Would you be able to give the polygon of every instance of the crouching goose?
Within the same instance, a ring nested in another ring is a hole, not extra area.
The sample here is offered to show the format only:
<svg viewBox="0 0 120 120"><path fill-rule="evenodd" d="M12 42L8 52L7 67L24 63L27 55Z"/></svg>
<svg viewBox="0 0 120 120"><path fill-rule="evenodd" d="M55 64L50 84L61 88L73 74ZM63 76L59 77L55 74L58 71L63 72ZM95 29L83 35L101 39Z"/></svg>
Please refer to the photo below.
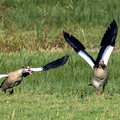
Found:
<svg viewBox="0 0 120 120"><path fill-rule="evenodd" d="M28 66L22 67L15 71L11 72L7 74L2 74L1 73L0 78L2 78L6 77L6 79L2 82L0 87L5 94L6 92L6 90L12 88L12 90L10 92L11 95L14 91L13 88L14 87L20 84L22 80L23 77L26 77L36 71L44 71L55 68L59 67L63 65L67 62L69 56L67 55L63 57L47 64L41 67L37 68L31 68Z"/></svg>
<svg viewBox="0 0 120 120"><path fill-rule="evenodd" d="M82 43L77 40L74 36L70 35L70 34L63 31L63 35L66 41L74 48L75 52L79 55L84 59L85 59L88 64L92 67L93 71L92 84L88 84L94 86L96 89L99 95L100 94L104 93L104 90L108 80L109 74L108 70L107 69L107 64L110 56L112 52L115 45L115 40L117 35L118 29L117 25L115 20L113 20L108 28L105 33L103 37L100 45L101 47L98 55L96 61L85 51L85 48L82 44ZM102 92L99 91L99 86L103 86L103 88Z"/></svg>

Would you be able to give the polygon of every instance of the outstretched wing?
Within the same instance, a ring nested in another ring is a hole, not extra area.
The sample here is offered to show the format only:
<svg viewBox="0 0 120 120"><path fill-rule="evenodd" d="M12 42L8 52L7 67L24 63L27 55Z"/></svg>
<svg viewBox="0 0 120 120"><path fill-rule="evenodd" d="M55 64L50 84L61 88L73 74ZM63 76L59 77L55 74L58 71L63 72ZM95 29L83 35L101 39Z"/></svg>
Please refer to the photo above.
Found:
<svg viewBox="0 0 120 120"><path fill-rule="evenodd" d="M6 74L0 74L0 78L8 77L8 75Z"/></svg>
<svg viewBox="0 0 120 120"><path fill-rule="evenodd" d="M65 39L71 46L72 48L73 46L73 48L77 54L79 54L82 58L86 60L89 65L93 68L95 64L94 65L95 62L93 58L85 51L85 47L83 46L81 42L80 42L73 36L68 33L63 31L63 35Z"/></svg>
<svg viewBox="0 0 120 120"><path fill-rule="evenodd" d="M67 54L66 56L65 56L61 58L51 62L46 65L43 66L38 68L30 68L33 72L36 71L44 71L55 68L62 66L66 63L69 57Z"/></svg>
<svg viewBox="0 0 120 120"><path fill-rule="evenodd" d="M104 59L104 64L107 65L109 58L112 52L115 45L116 35L117 37L118 28L115 20L113 20L110 25L110 27L108 27L107 31L106 29L106 32L103 37L100 45L101 47L100 51L99 52L98 56L96 60L96 66L102 58L103 61Z"/></svg>

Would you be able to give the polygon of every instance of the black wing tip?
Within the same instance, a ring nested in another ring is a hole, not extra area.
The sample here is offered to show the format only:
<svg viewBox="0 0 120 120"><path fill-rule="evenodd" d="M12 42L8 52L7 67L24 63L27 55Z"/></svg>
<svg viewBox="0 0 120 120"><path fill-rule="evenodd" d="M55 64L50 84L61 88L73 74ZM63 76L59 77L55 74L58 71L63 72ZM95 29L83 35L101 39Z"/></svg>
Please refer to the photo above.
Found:
<svg viewBox="0 0 120 120"><path fill-rule="evenodd" d="M68 33L63 30L63 35L66 34L70 34Z"/></svg>
<svg viewBox="0 0 120 120"><path fill-rule="evenodd" d="M111 46L115 46L115 42L117 35L118 31L118 27L116 22L114 18L110 25L111 29L111 31L113 31L112 35L113 33L113 37L110 43Z"/></svg>
<svg viewBox="0 0 120 120"><path fill-rule="evenodd" d="M69 57L69 55L66 55L61 58L63 58L67 60Z"/></svg>
<svg viewBox="0 0 120 120"><path fill-rule="evenodd" d="M63 35L65 39L71 46L71 47L75 48L74 49L77 53L81 50L85 50L85 48L81 42L72 35L71 35L68 33L64 31L63 30Z"/></svg>
<svg viewBox="0 0 120 120"><path fill-rule="evenodd" d="M63 35L66 33L63 29Z"/></svg>
<svg viewBox="0 0 120 120"><path fill-rule="evenodd" d="M115 46L115 42L118 30L118 27L116 22L115 19L113 19L110 24L104 35L102 40L100 46L105 47L111 45L111 46Z"/></svg>
<svg viewBox="0 0 120 120"><path fill-rule="evenodd" d="M63 30L63 35L64 35L68 34L66 35L70 34L68 33Z"/></svg>
<svg viewBox="0 0 120 120"><path fill-rule="evenodd" d="M117 23L115 19L112 19L114 20L110 23L113 24L115 24L113 25L117 27L115 28L118 28Z"/></svg>
<svg viewBox="0 0 120 120"><path fill-rule="evenodd" d="M61 58L69 58L69 55L66 55Z"/></svg>
<svg viewBox="0 0 120 120"><path fill-rule="evenodd" d="M111 29L114 28L114 30L117 34L118 30L118 26L117 23L115 19L114 18L110 25Z"/></svg>
<svg viewBox="0 0 120 120"><path fill-rule="evenodd" d="M64 58L66 60L68 60L69 56L70 55L65 55Z"/></svg>
<svg viewBox="0 0 120 120"><path fill-rule="evenodd" d="M62 62L61 65L61 66L65 64L67 61L69 57L69 55L67 55L63 56L62 58L60 58Z"/></svg>
<svg viewBox="0 0 120 120"><path fill-rule="evenodd" d="M54 61L53 61L42 67L43 69L43 71L47 71L47 70L59 67L64 65L67 61L69 57L70 56L66 55L62 57Z"/></svg>
<svg viewBox="0 0 120 120"><path fill-rule="evenodd" d="M67 38L71 38L72 37L73 39L73 36L63 30L63 35L66 41L68 41Z"/></svg>

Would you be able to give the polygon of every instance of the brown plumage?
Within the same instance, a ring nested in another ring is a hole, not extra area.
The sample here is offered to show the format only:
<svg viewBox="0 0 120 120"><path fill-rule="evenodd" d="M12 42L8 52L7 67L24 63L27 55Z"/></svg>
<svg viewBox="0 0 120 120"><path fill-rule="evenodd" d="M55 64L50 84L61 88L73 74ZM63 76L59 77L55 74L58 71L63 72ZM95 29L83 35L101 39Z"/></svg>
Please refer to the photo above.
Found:
<svg viewBox="0 0 120 120"><path fill-rule="evenodd" d="M115 45L115 41L117 36L118 31L118 27L115 20L113 20L108 28L105 33L102 39L100 46L101 47L100 49L97 57L95 61L92 57L93 56L91 56L86 52L85 48L81 42L73 36L68 33L63 31L63 35L66 41L74 48L75 52L79 55L92 67L93 71L92 84L88 84L94 86L97 90L98 94L100 94L104 93L104 90L108 80L109 74L109 73L107 69L107 64L110 56L113 50ZM103 86L103 88L102 92L99 91L99 86Z"/></svg>
<svg viewBox="0 0 120 120"><path fill-rule="evenodd" d="M8 77L6 77L6 78L2 83L0 87L1 87L2 91L6 93L6 90L12 88L12 90L10 92L11 95L14 91L13 88L14 87L20 84L23 78L24 77L25 77L32 73L32 72L28 66L24 66L26 67L22 67L15 71L8 73Z"/></svg>
<svg viewBox="0 0 120 120"><path fill-rule="evenodd" d="M6 90L12 88L12 90L10 92L11 95L14 91L13 88L14 87L20 84L22 80L22 78L27 76L33 72L40 71L45 71L55 68L62 66L66 63L69 57L70 56L66 55L64 56L63 57L49 63L41 67L35 68L31 68L27 66L26 67L22 67L15 71L11 72L7 74L2 74L1 73L0 78L6 77L6 78L2 83L0 87L5 94L6 92Z"/></svg>
<svg viewBox="0 0 120 120"><path fill-rule="evenodd" d="M107 66L105 65L103 60L100 60L99 65L98 67L95 66L93 70L92 84L97 90L98 92L98 94L100 94L104 93L104 89L107 83L109 77L109 73L107 69ZM103 88L102 92L99 91L99 86L103 86Z"/></svg>

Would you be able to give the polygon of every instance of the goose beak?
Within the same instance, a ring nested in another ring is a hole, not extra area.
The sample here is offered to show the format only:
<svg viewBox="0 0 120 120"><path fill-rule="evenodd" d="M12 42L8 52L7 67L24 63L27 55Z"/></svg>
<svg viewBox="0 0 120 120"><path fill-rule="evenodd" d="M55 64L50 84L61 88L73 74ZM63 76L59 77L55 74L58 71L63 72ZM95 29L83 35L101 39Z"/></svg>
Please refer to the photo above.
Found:
<svg viewBox="0 0 120 120"><path fill-rule="evenodd" d="M99 62L99 66L100 64L101 66L104 65L104 61L102 60L100 60Z"/></svg>
<svg viewBox="0 0 120 120"><path fill-rule="evenodd" d="M99 63L99 68L104 69L106 65L104 64L104 60L100 60Z"/></svg>
<svg viewBox="0 0 120 120"><path fill-rule="evenodd" d="M23 67L23 70L24 68L23 73L27 73L32 74L33 72L29 66L27 66Z"/></svg>
<svg viewBox="0 0 120 120"><path fill-rule="evenodd" d="M34 72L30 69L29 68L27 72L30 74L32 74Z"/></svg>

